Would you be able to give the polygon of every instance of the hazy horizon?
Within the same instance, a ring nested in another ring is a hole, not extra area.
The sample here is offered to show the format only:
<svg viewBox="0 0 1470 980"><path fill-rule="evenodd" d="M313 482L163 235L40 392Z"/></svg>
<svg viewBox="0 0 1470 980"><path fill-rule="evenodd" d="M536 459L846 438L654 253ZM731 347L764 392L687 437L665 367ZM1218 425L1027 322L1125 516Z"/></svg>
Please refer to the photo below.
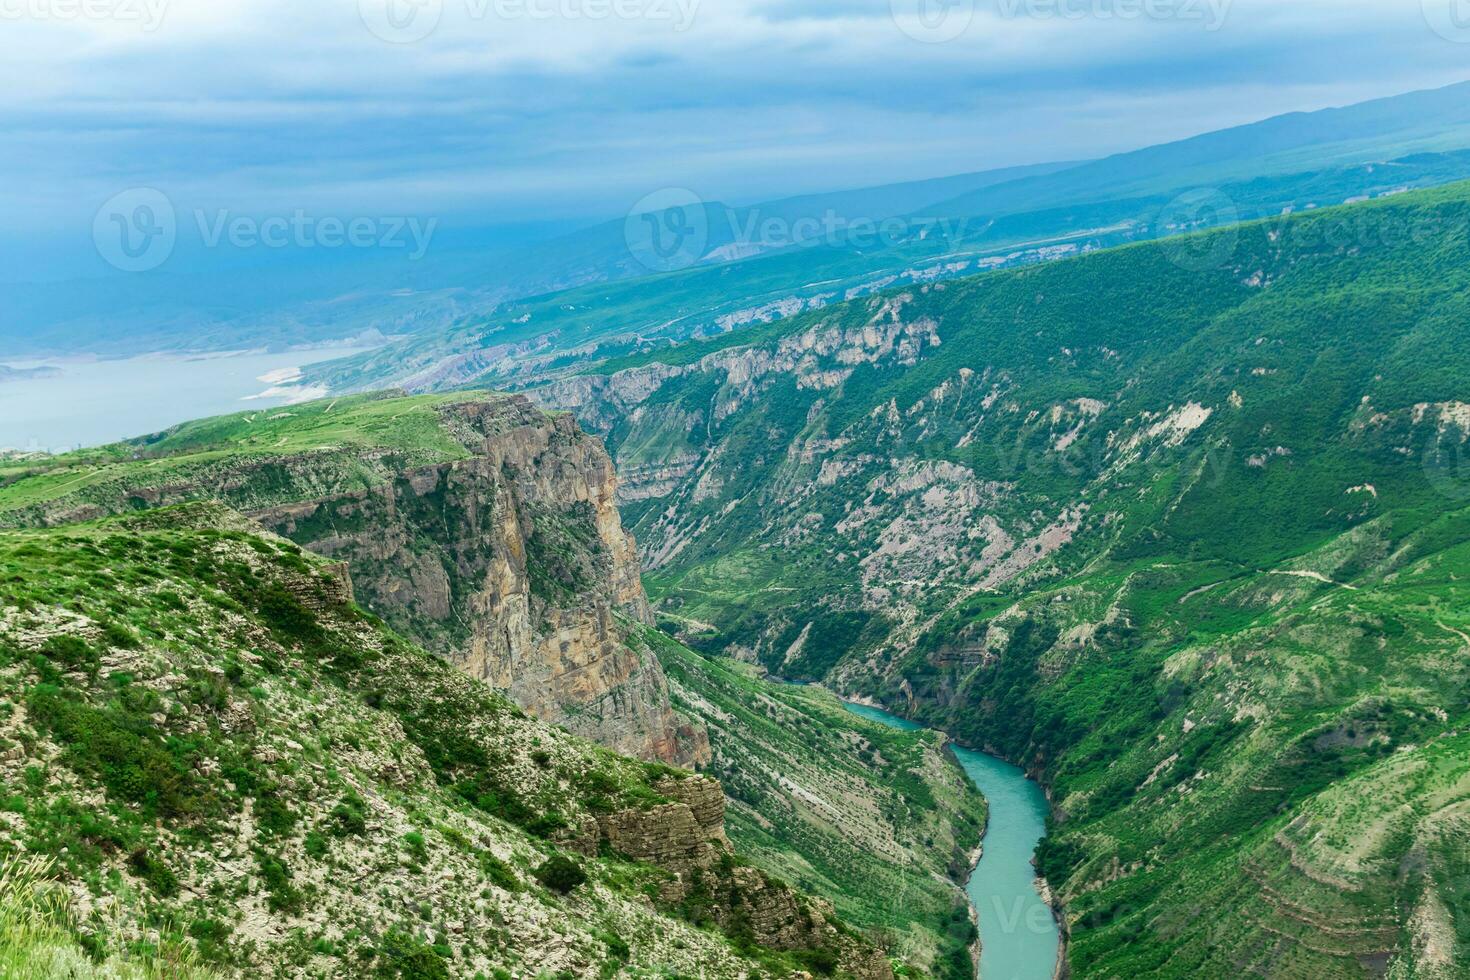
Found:
<svg viewBox="0 0 1470 980"><path fill-rule="evenodd" d="M1460 31L1449 1L1278 4L1252 0L544 0L332 0L306 8L272 0L9 0L0 11L6 26L0 121L6 135L0 252L6 281L56 280L109 273L91 245L92 222L107 200L136 188L158 189L179 209L214 221L225 216L432 219L443 241L475 248L498 236L511 242L619 217L645 195L669 187L688 188L705 200L738 204L1052 161L1095 158L1295 111L1312 111L1463 80L1470 30Z"/></svg>

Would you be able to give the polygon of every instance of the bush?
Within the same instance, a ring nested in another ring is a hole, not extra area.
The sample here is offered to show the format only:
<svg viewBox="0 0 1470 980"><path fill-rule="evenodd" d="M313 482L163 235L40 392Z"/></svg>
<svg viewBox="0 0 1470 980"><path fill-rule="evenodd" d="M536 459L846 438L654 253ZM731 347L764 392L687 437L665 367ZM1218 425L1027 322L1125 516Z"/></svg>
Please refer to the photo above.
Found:
<svg viewBox="0 0 1470 980"><path fill-rule="evenodd" d="M128 862L131 869L140 877L159 895L166 898L176 896L179 892L179 884L176 877L166 864L150 855L146 849L140 848L130 855Z"/></svg>
<svg viewBox="0 0 1470 980"><path fill-rule="evenodd" d="M813 973L820 976L830 976L835 974L839 965L839 959L836 953L829 949L823 949L805 950L799 951L794 954L799 963Z"/></svg>
<svg viewBox="0 0 1470 980"><path fill-rule="evenodd" d="M482 869L486 877L493 885L506 891L517 892L521 891L521 885L510 865L487 852L481 852L479 858Z"/></svg>
<svg viewBox="0 0 1470 980"><path fill-rule="evenodd" d="M280 858L263 851L258 851L256 855L260 873L268 893L268 906L271 911L293 913L299 910L302 904L303 896L291 882L292 874L288 866Z"/></svg>
<svg viewBox="0 0 1470 980"><path fill-rule="evenodd" d="M366 831L366 803L356 792L350 792L330 813L330 832L336 837L362 836Z"/></svg>
<svg viewBox="0 0 1470 980"><path fill-rule="evenodd" d="M587 882L588 878L581 865L564 855L556 855L549 859L534 871L534 876L544 887L564 895L568 894Z"/></svg>
<svg viewBox="0 0 1470 980"><path fill-rule="evenodd" d="M199 813L210 804L207 789L194 785L192 754L186 744L172 740L160 743L145 714L113 709L99 709L70 697L54 685L42 684L33 688L27 700L33 720L46 727L65 748L66 761L76 769L97 775L114 796L143 806L148 816L183 817Z"/></svg>
<svg viewBox="0 0 1470 980"><path fill-rule="evenodd" d="M68 635L50 637L41 648L42 654L55 663L74 670L80 670L94 675L100 667L100 656L90 645L80 638Z"/></svg>
<svg viewBox="0 0 1470 980"><path fill-rule="evenodd" d="M380 977L401 978L405 980L448 980L450 975L447 963L439 952L404 931L394 929L384 937L378 948L376 972Z"/></svg>
<svg viewBox="0 0 1470 980"><path fill-rule="evenodd" d="M404 842L408 853L415 863L421 866L428 861L428 853L425 839L422 833L415 831L404 835Z"/></svg>

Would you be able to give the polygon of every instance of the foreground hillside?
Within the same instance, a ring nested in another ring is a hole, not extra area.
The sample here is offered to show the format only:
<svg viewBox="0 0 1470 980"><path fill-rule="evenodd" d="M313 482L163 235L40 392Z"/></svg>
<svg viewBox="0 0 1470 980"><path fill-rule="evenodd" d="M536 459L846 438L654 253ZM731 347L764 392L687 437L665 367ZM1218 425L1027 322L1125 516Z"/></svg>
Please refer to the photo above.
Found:
<svg viewBox="0 0 1470 980"><path fill-rule="evenodd" d="M292 537L309 561L328 554L343 587L395 626L538 715L608 744L660 760L665 745L697 747L692 761L709 765L734 788L731 836L754 865L836 905L843 919L928 976L967 976L971 935L959 886L983 822L983 805L934 737L873 730L826 698L729 673L641 623L649 616L630 545L612 506L613 480L608 458L564 417L546 416L522 399L472 393L414 398L375 396L323 401L264 416L247 414L191 423L159 436L73 456L16 458L0 474L1 525L50 526L58 536L107 514L147 512L182 501L209 501L250 511L224 523L258 536L266 525ZM373 680L370 695L389 681Z"/></svg>
<svg viewBox="0 0 1470 980"><path fill-rule="evenodd" d="M871 696L1029 766L1051 789L1057 825L1041 860L1068 912L1071 968L1080 976L1169 976L1247 970L1273 976L1457 976L1470 948L1460 836L1469 801L1466 702L1464 451L1469 444L1470 188L1459 186L894 293L624 363L613 373L566 379L537 393L606 435L623 477L624 514L640 537L658 607L691 643Z"/></svg>
<svg viewBox="0 0 1470 980"><path fill-rule="evenodd" d="M229 974L435 976L783 975L798 969L891 977L887 961L836 923L830 912L740 862L726 842L719 784L665 767L626 760L529 718L486 686L400 639L353 606L344 571L212 504L60 529L0 533L0 688L6 708L0 721L0 842L11 890L51 877L64 889L46 928L23 929L7 914L0 953L40 976L67 975L62 965L97 960L194 964Z"/></svg>
<svg viewBox="0 0 1470 980"><path fill-rule="evenodd" d="M324 401L268 413L247 413L189 423L157 436L82 454L0 467L0 525L53 525L131 510L196 500L222 501L318 553L346 562L362 602L401 632L505 692L531 713L627 754L681 764L700 762L709 752L702 733L672 713L660 665L625 642L632 625L650 619L637 558L614 505L615 475L601 444L584 436L569 417L549 417L521 398L471 393L404 401L381 395Z"/></svg>

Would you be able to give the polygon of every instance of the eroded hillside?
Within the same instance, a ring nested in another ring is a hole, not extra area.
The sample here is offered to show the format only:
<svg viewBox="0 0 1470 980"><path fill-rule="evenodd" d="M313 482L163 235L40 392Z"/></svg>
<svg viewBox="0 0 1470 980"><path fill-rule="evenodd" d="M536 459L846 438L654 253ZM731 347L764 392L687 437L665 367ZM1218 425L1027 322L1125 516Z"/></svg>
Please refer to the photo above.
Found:
<svg viewBox="0 0 1470 980"><path fill-rule="evenodd" d="M0 799L0 852L13 870L27 852L45 859L8 878L0 955L48 977L65 964L171 964L169 974L456 976L767 976L812 971L891 978L888 960L837 923L831 911L741 862L725 839L723 793L713 780L615 755L527 716L498 693L395 635L353 605L345 571L215 505L190 505L56 530L0 532ZM15 920L12 884L40 874L64 889L36 902L59 910L43 930Z"/></svg>
<svg viewBox="0 0 1470 980"><path fill-rule="evenodd" d="M407 400L366 396L188 424L154 437L80 457L41 461L8 475L26 482L0 491L3 525L53 525L133 509L203 499L224 502L318 553L346 561L361 602L406 635L503 691L532 713L622 752L686 765L708 758L703 732L672 713L661 667L625 643L630 628L650 620L637 554L615 508L615 474L601 444L582 435L570 417L545 415L521 398L471 394Z"/></svg>
<svg viewBox="0 0 1470 980"><path fill-rule="evenodd" d="M1464 809L1465 597L1458 589L1470 368L1462 353L1470 306L1470 191L1461 186L1097 254L1055 265L909 289L621 364L612 373L567 379L537 393L606 435L624 478L625 515L641 540L652 589L667 622L695 644L872 696L1027 765L1051 788L1058 825L1042 861L1067 904L1073 969L1083 976L1168 975L1243 969L1274 975L1455 975L1470 938L1451 833Z"/></svg>

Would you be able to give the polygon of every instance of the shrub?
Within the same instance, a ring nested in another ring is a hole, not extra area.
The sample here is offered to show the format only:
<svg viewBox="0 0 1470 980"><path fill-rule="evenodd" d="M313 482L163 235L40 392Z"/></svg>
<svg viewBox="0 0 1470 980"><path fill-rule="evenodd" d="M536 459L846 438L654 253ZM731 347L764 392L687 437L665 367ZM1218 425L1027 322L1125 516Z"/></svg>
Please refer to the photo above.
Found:
<svg viewBox="0 0 1470 980"><path fill-rule="evenodd" d="M76 636L63 635L49 638L41 649L42 654L55 663L71 669L84 671L94 675L100 667L100 656L88 643Z"/></svg>
<svg viewBox="0 0 1470 980"><path fill-rule="evenodd" d="M836 953L829 949L822 948L810 950L802 950L793 954L800 964L818 976L830 976L835 974L839 965L839 959Z"/></svg>
<svg viewBox="0 0 1470 980"><path fill-rule="evenodd" d="M517 892L521 890L521 885L510 865L487 852L481 852L479 858L482 869L487 879L494 885L506 891Z"/></svg>
<svg viewBox="0 0 1470 980"><path fill-rule="evenodd" d="M395 929L384 936L377 951L376 973L381 977L400 978L404 980L448 980L450 974L447 963L438 951L404 931Z"/></svg>
<svg viewBox="0 0 1470 980"><path fill-rule="evenodd" d="M422 833L415 831L404 835L404 841L409 855L417 864L422 865L429 859L425 839Z"/></svg>
<svg viewBox="0 0 1470 980"><path fill-rule="evenodd" d="M163 897L173 897L179 893L179 884L177 878L165 863L155 858L144 848L139 848L130 855L128 862L131 869L140 877L158 894Z"/></svg>
<svg viewBox="0 0 1470 980"><path fill-rule="evenodd" d="M366 803L356 792L349 792L339 804L330 813L330 832L336 837L361 836L366 832Z"/></svg>
<svg viewBox="0 0 1470 980"><path fill-rule="evenodd" d="M27 699L32 718L49 729L55 738L66 747L66 760L75 768L99 776L111 795L142 805L148 813L174 817L194 815L204 809L208 794L194 783L192 754L184 744L173 740L160 744L145 716L118 709L99 709L68 696L55 685L41 684L32 689Z"/></svg>
<svg viewBox="0 0 1470 980"><path fill-rule="evenodd" d="M554 855L534 871L534 876L544 887L561 894L568 894L587 882L588 878L581 865L565 855Z"/></svg>
<svg viewBox="0 0 1470 980"><path fill-rule="evenodd" d="M294 913L300 909L303 897L299 890L292 884L292 874L286 863L279 858L264 851L257 851L256 857L261 876L268 893L268 906L272 912L285 912Z"/></svg>
<svg viewBox="0 0 1470 980"><path fill-rule="evenodd" d="M137 636L127 627L117 622L109 621L103 626L103 638L110 647L132 650L140 648L141 644Z"/></svg>

